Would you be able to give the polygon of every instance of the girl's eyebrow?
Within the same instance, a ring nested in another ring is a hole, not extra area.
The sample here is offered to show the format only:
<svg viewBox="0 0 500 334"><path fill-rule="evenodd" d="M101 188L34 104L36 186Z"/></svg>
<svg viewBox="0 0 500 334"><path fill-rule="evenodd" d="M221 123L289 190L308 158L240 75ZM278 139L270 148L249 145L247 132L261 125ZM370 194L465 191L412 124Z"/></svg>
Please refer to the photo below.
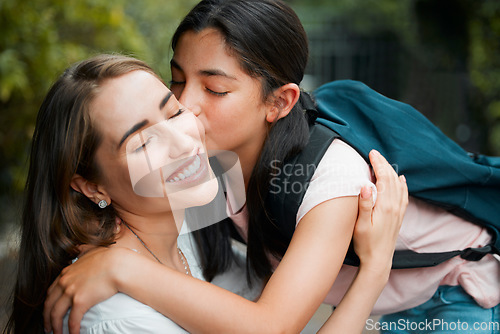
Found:
<svg viewBox="0 0 500 334"><path fill-rule="evenodd" d="M237 78L228 74L225 72L221 70L217 69L209 69L207 70L200 70L199 73L200 75L208 77L213 76L220 76L229 79L233 80L237 80Z"/></svg>
<svg viewBox="0 0 500 334"><path fill-rule="evenodd" d="M171 66L172 67L173 67L181 71L182 71L182 69L178 63L172 58L170 62Z"/></svg>
<svg viewBox="0 0 500 334"><path fill-rule="evenodd" d="M207 77L214 76L219 76L233 80L237 80L237 78L219 69L208 69L206 70L200 70L198 73L199 75ZM170 63L172 67L177 69L181 71L183 71L182 67L173 59L171 59Z"/></svg>
<svg viewBox="0 0 500 334"><path fill-rule="evenodd" d="M160 110L163 109L163 108L167 103L170 98L173 94L170 90L161 102L160 101L159 108Z"/></svg>

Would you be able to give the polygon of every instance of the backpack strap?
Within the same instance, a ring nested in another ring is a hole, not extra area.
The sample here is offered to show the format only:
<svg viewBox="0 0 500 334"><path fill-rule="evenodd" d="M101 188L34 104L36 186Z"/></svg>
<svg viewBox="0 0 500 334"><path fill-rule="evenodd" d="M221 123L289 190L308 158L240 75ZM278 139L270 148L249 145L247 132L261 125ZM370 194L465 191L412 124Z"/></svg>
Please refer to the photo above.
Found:
<svg viewBox="0 0 500 334"><path fill-rule="evenodd" d="M336 132L321 124L317 123L310 127L310 138L308 143L301 153L286 161L281 167L273 170L270 191L266 198L266 212L270 220L279 230L284 243L289 244L296 228L296 216L315 170L330 145L335 138L342 138ZM446 252L432 253L419 253L409 250L394 251L392 269L398 269L432 267L458 256L471 261L478 261L489 253L499 253L490 245L479 248L471 248ZM359 266L360 261L354 250L352 241L345 258L344 264L355 266Z"/></svg>
<svg viewBox="0 0 500 334"><path fill-rule="evenodd" d="M392 269L404 269L417 268L432 267L440 264L454 257L459 256L468 261L479 261L486 255L493 252L491 244L480 248L469 248L461 250L433 253L419 253L409 250L398 250L394 252L392 264ZM359 266L360 262L354 251L351 243L348 252L344 261L344 264L355 266Z"/></svg>
<svg viewBox="0 0 500 334"><path fill-rule="evenodd" d="M295 230L297 213L315 170L333 140L339 137L337 133L320 124L316 124L310 127L310 137L307 145L301 152L292 158L287 160L280 166L274 168L271 172L270 189L266 197L265 206L267 215L270 220L280 231L285 238L284 242L289 243Z"/></svg>

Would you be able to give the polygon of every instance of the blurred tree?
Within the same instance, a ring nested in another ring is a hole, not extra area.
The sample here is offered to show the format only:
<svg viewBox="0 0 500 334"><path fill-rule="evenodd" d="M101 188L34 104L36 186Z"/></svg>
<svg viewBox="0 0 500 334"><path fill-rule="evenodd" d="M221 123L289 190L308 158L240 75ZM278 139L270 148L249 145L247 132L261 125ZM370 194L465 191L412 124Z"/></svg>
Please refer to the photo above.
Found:
<svg viewBox="0 0 500 334"><path fill-rule="evenodd" d="M167 77L169 72L169 43L173 31L180 20L197 1L164 1L148 0L138 1L116 0L0 0L0 229L5 207L11 207L24 185L27 162L28 149L39 105L50 86L63 69L75 62L97 53L116 52L131 55L147 61L157 70Z"/></svg>
<svg viewBox="0 0 500 334"><path fill-rule="evenodd" d="M482 114L484 118L489 131L488 142L491 154L500 155L500 42L500 2L495 0L484 0L479 2L470 0L474 6L474 15L470 21L469 30L471 43L470 46L470 58L469 65L472 81L477 90L477 93L475 102Z"/></svg>
<svg viewBox="0 0 500 334"><path fill-rule="evenodd" d="M141 55L139 58L144 59L156 69L167 81L170 77L170 61L172 54L170 46L171 38L177 26L182 19L199 0L183 0L169 1L147 0L129 1L126 6L126 11L137 24L146 44L147 44L149 53Z"/></svg>
<svg viewBox="0 0 500 334"><path fill-rule="evenodd" d="M47 90L58 74L70 64L97 52L110 52L117 51L132 53L146 50L146 46L134 23L124 12L123 1L97 1L89 0L81 1L47 0L32 1L24 0L1 0L0 5L0 145L0 186L2 190L23 187L27 147L32 131L38 107Z"/></svg>
<svg viewBox="0 0 500 334"><path fill-rule="evenodd" d="M61 72L71 64L98 53L121 53L131 55L147 61L167 79L169 70L169 43L174 27L198 0L144 0L138 1L122 0L0 0L0 274L0 329L4 324L7 304L4 300L8 294L14 269L13 259L7 256L10 248L17 245L15 235L20 205L20 195L24 185L29 146L38 109L50 86Z"/></svg>
<svg viewBox="0 0 500 334"><path fill-rule="evenodd" d="M5 196L9 192L18 192L23 187L28 146L38 108L45 93L58 74L71 63L99 52L117 52L130 54L147 61L167 79L169 75L170 41L173 31L180 20L198 0L159 1L155 0L130 1L126 0L0 0L0 197L0 215ZM431 64L451 64L452 48L440 47L440 40L429 41L428 37L440 33L444 42L450 33L456 37L452 39L462 55L457 64L469 74L473 93L469 112L489 130L489 140L486 152L500 154L500 22L500 3L496 0L461 0L445 1L444 10L452 13L457 7L467 20L461 22L437 24L442 20L437 11L433 17L429 17L424 9L420 27L415 13L419 3L438 3L434 0L289 0L303 20L309 32L314 30L324 21L332 18L341 19L359 36L394 36L407 49L406 54Z"/></svg>
<svg viewBox="0 0 500 334"><path fill-rule="evenodd" d="M500 155L500 56L500 2L496 0L336 0L289 0L305 24L308 34L313 38L311 45L311 66L316 66L318 50L313 49L319 47L323 63L327 58L324 52L331 52L339 64L322 65L315 75L326 77L325 72L332 71L335 76L329 79L347 78L365 81L365 77L359 73L360 60L375 82L383 81L383 85L376 86L369 82L373 87L391 97L410 103L429 117L451 137L470 150L479 150L487 154ZM397 44L388 50L387 44ZM340 75L332 67L340 68Z"/></svg>

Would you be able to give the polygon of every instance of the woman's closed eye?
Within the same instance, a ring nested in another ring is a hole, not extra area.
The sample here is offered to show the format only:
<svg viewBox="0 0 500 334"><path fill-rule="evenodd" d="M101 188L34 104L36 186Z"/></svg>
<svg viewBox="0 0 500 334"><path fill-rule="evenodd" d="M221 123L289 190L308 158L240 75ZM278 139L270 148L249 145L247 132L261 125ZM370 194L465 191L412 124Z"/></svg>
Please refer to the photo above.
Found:
<svg viewBox="0 0 500 334"><path fill-rule="evenodd" d="M152 137L148 137L148 139L144 142L142 142L144 143L133 151L136 153L141 152L141 151L146 149L146 146L150 144L152 139Z"/></svg>
<svg viewBox="0 0 500 334"><path fill-rule="evenodd" d="M182 109L180 109L173 115L168 118L171 119L172 119L182 114L185 110L181 108Z"/></svg>

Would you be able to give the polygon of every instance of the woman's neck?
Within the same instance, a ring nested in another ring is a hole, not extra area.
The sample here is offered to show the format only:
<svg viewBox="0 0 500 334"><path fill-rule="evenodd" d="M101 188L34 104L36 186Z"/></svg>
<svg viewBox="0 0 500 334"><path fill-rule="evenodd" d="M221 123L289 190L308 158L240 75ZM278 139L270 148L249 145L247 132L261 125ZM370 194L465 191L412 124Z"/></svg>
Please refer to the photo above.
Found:
<svg viewBox="0 0 500 334"><path fill-rule="evenodd" d="M177 213L175 217L172 213L155 216L140 216L129 213L121 212L119 214L123 223L121 227L116 239L116 246L128 248L135 250L139 253L153 260L161 263L176 270L184 271L183 266L180 262L177 245L177 240L183 219L183 214Z"/></svg>

